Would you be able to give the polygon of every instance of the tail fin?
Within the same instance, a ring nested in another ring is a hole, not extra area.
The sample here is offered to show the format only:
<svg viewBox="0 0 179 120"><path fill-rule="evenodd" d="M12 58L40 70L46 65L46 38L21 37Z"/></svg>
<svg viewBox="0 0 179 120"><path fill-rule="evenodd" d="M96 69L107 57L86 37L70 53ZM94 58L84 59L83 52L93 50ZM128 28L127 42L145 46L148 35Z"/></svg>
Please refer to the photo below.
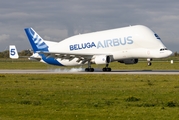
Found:
<svg viewBox="0 0 179 120"><path fill-rule="evenodd" d="M44 40L35 32L36 31L32 29L34 28L26 28L24 29L26 33L26 34L33 49L34 53L36 53L38 51L48 51L48 47Z"/></svg>
<svg viewBox="0 0 179 120"><path fill-rule="evenodd" d="M9 57L12 59L18 59L19 57L17 50L15 45L10 45L9 48Z"/></svg>

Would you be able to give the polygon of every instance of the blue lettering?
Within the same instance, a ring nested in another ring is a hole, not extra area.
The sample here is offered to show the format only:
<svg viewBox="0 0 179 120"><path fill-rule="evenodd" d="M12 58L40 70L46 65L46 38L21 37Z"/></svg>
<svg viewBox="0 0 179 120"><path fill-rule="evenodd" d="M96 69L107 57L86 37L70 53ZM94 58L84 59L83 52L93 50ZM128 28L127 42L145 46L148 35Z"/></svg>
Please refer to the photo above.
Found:
<svg viewBox="0 0 179 120"><path fill-rule="evenodd" d="M101 47L104 48L104 47L100 41L99 41L97 45L97 49Z"/></svg>
<svg viewBox="0 0 179 120"><path fill-rule="evenodd" d="M113 39L113 45L115 46L119 46L120 45L118 39L116 38L117 39Z"/></svg>
<svg viewBox="0 0 179 120"><path fill-rule="evenodd" d="M79 43L78 45L78 49L82 49Z"/></svg>
<svg viewBox="0 0 179 120"><path fill-rule="evenodd" d="M77 48L77 44L74 45L74 50L75 50L79 49Z"/></svg>
<svg viewBox="0 0 179 120"><path fill-rule="evenodd" d="M111 48L113 46L112 42L114 41L111 40L106 40L107 45L106 43L107 46L105 47L109 47L110 44Z"/></svg>
<svg viewBox="0 0 179 120"><path fill-rule="evenodd" d="M87 48L86 47L86 43L82 44L81 44L83 49Z"/></svg>
<svg viewBox="0 0 179 120"><path fill-rule="evenodd" d="M121 38L120 39L120 44L122 45L126 45L126 38L124 36L123 42Z"/></svg>
<svg viewBox="0 0 179 120"><path fill-rule="evenodd" d="M89 42L87 43L86 44L87 48L91 48L91 46Z"/></svg>
<svg viewBox="0 0 179 120"><path fill-rule="evenodd" d="M107 46L107 42L108 41L104 40L104 48L108 47Z"/></svg>
<svg viewBox="0 0 179 120"><path fill-rule="evenodd" d="M95 46L97 45L93 42L90 43L90 42L78 44L70 45L69 47L70 51L74 50L78 50L90 48L96 47L97 49L101 48L112 47L122 45L133 44L134 42L132 38L132 36L128 36L128 37L119 38L118 40L118 38L110 39L102 41L98 41L97 46Z"/></svg>
<svg viewBox="0 0 179 120"><path fill-rule="evenodd" d="M91 44L91 48L94 47L96 47L95 43L93 41Z"/></svg>
<svg viewBox="0 0 179 120"><path fill-rule="evenodd" d="M132 36L128 36L127 39L127 44L133 44Z"/></svg>
<svg viewBox="0 0 179 120"><path fill-rule="evenodd" d="M89 48L96 47L95 43L93 41L92 43L88 42L89 43L84 43L71 45L70 46L69 45L70 51L75 50L77 50Z"/></svg>
<svg viewBox="0 0 179 120"><path fill-rule="evenodd" d="M13 56L16 54L15 49L12 48L10 51L10 54Z"/></svg>
<svg viewBox="0 0 179 120"><path fill-rule="evenodd" d="M115 38L111 40L110 39L108 40L104 40L103 42L99 41L98 40L97 49L101 48L112 47L122 45L133 44L132 36L127 36L129 37L118 38L120 39L116 38Z"/></svg>
<svg viewBox="0 0 179 120"><path fill-rule="evenodd" d="M70 45L70 51L74 50L73 49L73 45Z"/></svg>

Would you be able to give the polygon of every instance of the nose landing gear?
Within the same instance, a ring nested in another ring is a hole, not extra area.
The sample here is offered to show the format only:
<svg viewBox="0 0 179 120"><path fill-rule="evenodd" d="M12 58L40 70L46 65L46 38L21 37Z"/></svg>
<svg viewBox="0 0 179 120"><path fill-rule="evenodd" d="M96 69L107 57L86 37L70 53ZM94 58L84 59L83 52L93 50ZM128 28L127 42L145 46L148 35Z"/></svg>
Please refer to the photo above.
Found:
<svg viewBox="0 0 179 120"><path fill-rule="evenodd" d="M153 60L149 58L148 57L147 62L148 62L147 65L150 66L152 65L151 61Z"/></svg>

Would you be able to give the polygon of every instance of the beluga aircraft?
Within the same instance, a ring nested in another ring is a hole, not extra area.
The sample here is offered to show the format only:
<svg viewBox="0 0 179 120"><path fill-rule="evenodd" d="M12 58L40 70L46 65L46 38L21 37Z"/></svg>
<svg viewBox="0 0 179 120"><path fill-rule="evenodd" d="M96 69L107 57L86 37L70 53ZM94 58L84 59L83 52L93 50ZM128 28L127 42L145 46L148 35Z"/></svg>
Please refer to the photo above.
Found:
<svg viewBox="0 0 179 120"><path fill-rule="evenodd" d="M84 70L88 72L92 72L95 70L91 66L91 64L105 64L105 67L101 70L106 71L111 71L111 68L109 66L110 63L116 61L126 64L134 64L138 63L138 58L146 58L150 67L152 58L164 58L170 56L172 53L172 51L167 49L163 43L158 35L153 31L147 27L142 25L134 25L136 26L131 26L120 28L101 31L83 34L76 35L63 40L59 42L54 42L45 40L37 34L33 28L25 28L25 32L28 38L33 50L35 56L30 56L35 59L37 55L39 60L40 61L49 64L53 65L64 66L74 66L88 64L88 67Z"/></svg>

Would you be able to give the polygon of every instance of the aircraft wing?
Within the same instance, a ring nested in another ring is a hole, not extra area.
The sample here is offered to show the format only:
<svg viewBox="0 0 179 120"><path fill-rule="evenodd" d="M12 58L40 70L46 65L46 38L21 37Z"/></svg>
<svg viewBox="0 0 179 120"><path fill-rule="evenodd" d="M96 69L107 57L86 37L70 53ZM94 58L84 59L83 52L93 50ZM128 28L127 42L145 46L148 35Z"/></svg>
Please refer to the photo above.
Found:
<svg viewBox="0 0 179 120"><path fill-rule="evenodd" d="M105 53L96 53L98 54L94 53L73 53L59 52L52 52L41 51L37 52L37 53L45 55L48 59L48 57L53 57L57 59L58 58L63 59L61 60L66 59L68 59L70 61L74 59L74 58L78 58L77 62L78 62L82 61L82 65L83 64L89 60L90 60L96 55L109 55L109 56L113 54Z"/></svg>

